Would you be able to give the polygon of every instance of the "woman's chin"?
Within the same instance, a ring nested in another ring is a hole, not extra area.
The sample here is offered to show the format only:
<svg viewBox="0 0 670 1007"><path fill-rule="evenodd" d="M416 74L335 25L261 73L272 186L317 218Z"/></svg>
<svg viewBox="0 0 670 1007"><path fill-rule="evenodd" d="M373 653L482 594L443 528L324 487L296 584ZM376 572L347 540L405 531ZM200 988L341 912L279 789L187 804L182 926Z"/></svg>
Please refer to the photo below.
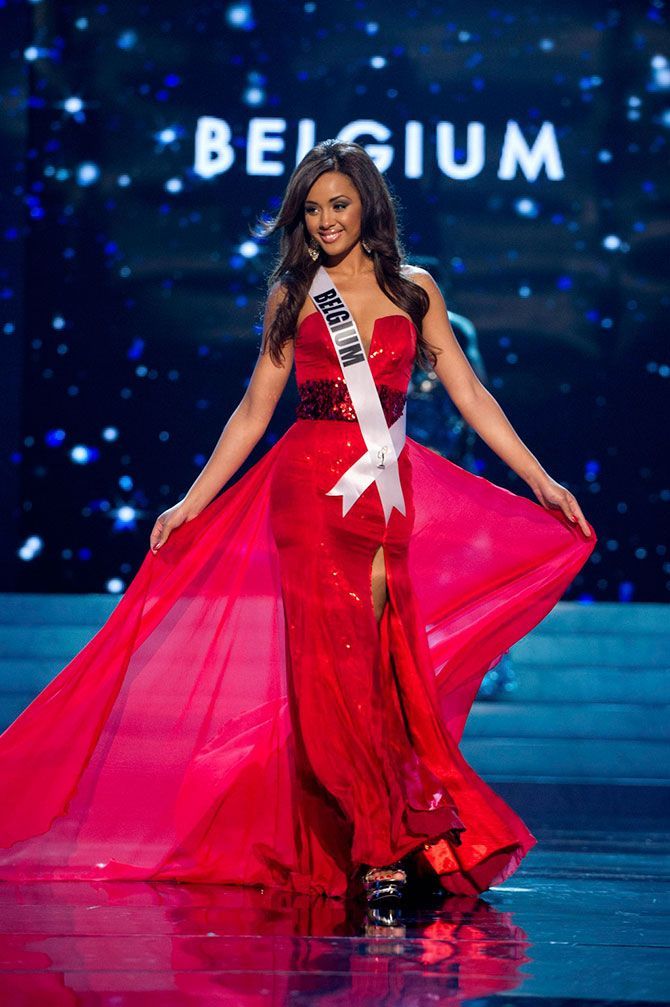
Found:
<svg viewBox="0 0 670 1007"><path fill-rule="evenodd" d="M322 253L327 257L338 258L342 258L355 249L357 242L350 242L339 240L329 243L320 242Z"/></svg>

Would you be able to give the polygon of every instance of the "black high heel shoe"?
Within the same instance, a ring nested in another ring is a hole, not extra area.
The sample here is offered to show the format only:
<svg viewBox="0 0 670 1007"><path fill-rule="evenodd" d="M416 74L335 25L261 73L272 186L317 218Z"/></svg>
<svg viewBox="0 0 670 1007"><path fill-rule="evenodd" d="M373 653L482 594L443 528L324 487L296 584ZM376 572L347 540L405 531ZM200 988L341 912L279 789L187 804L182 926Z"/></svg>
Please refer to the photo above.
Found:
<svg viewBox="0 0 670 1007"><path fill-rule="evenodd" d="M362 876L368 907L379 908L390 907L396 905L401 901L404 887L407 881L407 875L400 861L384 867L372 867Z"/></svg>
<svg viewBox="0 0 670 1007"><path fill-rule="evenodd" d="M376 954L394 954L402 952L402 948L394 944L394 940L406 937L406 927L402 917L402 910L398 907L392 907L380 908L369 906L367 910L367 915L364 927L364 933L366 937L373 939L365 950L369 953Z"/></svg>

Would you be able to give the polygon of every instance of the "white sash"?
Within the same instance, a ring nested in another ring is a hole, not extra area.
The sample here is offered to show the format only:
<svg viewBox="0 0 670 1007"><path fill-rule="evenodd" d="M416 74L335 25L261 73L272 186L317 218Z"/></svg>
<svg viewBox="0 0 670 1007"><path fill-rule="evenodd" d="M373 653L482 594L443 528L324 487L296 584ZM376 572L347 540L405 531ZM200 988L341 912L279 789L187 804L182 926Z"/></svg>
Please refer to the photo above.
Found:
<svg viewBox="0 0 670 1007"><path fill-rule="evenodd" d="M340 478L326 495L341 495L343 499L343 517L372 481L377 483L387 525L394 506L405 516L406 511L398 467L398 457L405 443L406 407L389 430L374 380L355 321L324 267L320 266L315 276L309 293L324 319L336 351L367 450Z"/></svg>

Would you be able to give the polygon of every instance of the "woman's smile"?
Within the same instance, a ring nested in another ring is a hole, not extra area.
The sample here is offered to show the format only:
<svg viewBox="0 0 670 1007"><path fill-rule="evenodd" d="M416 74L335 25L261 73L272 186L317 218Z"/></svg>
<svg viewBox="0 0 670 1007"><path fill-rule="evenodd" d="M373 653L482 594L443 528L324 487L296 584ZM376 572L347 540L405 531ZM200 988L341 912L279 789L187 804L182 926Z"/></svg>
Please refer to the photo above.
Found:
<svg viewBox="0 0 670 1007"><path fill-rule="evenodd" d="M330 244L337 240L339 236L343 233L343 229L337 229L339 230L324 232L320 232L319 236L322 241L328 244Z"/></svg>

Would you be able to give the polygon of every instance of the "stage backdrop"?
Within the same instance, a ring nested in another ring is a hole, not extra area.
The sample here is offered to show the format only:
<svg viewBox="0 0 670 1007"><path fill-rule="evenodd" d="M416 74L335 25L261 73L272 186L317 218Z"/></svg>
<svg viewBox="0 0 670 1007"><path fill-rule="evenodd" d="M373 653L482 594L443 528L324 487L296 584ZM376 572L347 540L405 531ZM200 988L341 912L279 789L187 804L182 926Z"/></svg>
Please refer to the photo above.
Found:
<svg viewBox="0 0 670 1007"><path fill-rule="evenodd" d="M277 248L251 240L249 229L260 213L276 210L291 168L316 140L337 136L359 141L372 153L400 203L405 249L439 280L461 337L521 436L551 474L573 490L599 534L598 548L567 596L588 600L667 600L670 562L666 549L670 486L664 437L668 427L668 157L670 74L664 4L549 1L493 4L344 2L289 4L42 2L3 5L4 207L3 230L3 443L6 555L1 590L122 592L143 558L155 516L186 493L239 400L256 358L265 281ZM449 414L445 391L426 380L410 404L410 434L448 453L437 416ZM533 496L479 439L467 464L494 482ZM294 418L295 388L293 380L249 466L275 441Z"/></svg>

